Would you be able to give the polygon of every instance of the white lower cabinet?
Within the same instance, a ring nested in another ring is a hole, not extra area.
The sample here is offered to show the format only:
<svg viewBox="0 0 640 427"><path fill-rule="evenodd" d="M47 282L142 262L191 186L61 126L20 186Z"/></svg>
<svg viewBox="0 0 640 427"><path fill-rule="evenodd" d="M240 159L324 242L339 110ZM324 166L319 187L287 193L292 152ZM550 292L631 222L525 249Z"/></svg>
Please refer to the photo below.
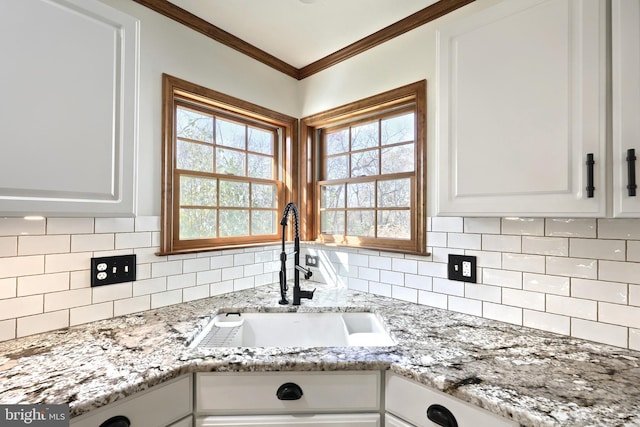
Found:
<svg viewBox="0 0 640 427"><path fill-rule="evenodd" d="M153 387L147 390L72 419L70 423L71 427L96 427L101 426L107 421L119 417L125 417L132 427L141 427L145 426L154 427L187 427L192 425L191 416L192 412L192 386L191 375L185 375L174 380Z"/></svg>
<svg viewBox="0 0 640 427"><path fill-rule="evenodd" d="M333 371L331 372L266 372L200 373L196 374L195 401L196 426L240 426L273 425L297 426L320 425L359 427L380 427L381 371Z"/></svg>
<svg viewBox="0 0 640 427"><path fill-rule="evenodd" d="M387 414L385 418L386 426L399 427L433 427L437 426L450 427L456 426L461 427L517 427L519 424L488 412L473 405L467 403L403 377L387 372L386 376L385 407ZM439 419L439 423L431 421L427 416L428 412L432 413L432 417ZM446 420L451 416L455 418L455 423Z"/></svg>

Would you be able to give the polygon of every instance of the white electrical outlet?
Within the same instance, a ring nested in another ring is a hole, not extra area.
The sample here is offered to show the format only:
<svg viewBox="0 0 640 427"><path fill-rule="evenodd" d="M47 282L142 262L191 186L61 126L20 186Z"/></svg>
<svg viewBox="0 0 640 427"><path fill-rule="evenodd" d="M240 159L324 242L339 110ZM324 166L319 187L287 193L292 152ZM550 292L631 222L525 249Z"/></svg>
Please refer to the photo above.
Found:
<svg viewBox="0 0 640 427"><path fill-rule="evenodd" d="M466 277L471 277L471 262L467 261L463 261L462 264L462 275Z"/></svg>

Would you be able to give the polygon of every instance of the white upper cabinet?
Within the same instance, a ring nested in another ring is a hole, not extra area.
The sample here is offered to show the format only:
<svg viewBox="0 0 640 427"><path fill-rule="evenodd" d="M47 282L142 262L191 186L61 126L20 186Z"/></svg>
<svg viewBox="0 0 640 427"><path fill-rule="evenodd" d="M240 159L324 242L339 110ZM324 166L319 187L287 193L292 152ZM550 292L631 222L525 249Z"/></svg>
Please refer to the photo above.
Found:
<svg viewBox="0 0 640 427"><path fill-rule="evenodd" d="M612 151L613 159L613 215L620 217L640 217L640 191L636 190L637 196L629 195L629 172L627 160L629 149L635 150L635 156L640 158L640 1L634 0L613 0L612 7L612 114L613 147ZM635 161L633 166L639 163Z"/></svg>
<svg viewBox="0 0 640 427"><path fill-rule="evenodd" d="M603 0L520 0L507 1L455 22L438 32L438 54L436 171L437 185L436 215L476 216L516 215L539 216L604 216L606 211L606 8ZM593 197L588 196L588 154L593 154Z"/></svg>
<svg viewBox="0 0 640 427"><path fill-rule="evenodd" d="M135 175L136 161L138 74L138 20L96 0L22 0L0 2L0 48L3 64L0 68L0 80L3 84L3 101L0 105L0 140L3 146L0 161L0 215L14 216L32 214L69 216L92 215L98 216L133 215L135 210Z"/></svg>

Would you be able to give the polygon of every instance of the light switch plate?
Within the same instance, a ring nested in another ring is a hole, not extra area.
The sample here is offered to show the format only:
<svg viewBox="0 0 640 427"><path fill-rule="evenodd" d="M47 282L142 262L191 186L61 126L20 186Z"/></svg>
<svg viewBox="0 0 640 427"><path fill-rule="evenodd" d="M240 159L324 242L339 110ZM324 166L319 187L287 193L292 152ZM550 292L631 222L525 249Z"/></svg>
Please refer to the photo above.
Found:
<svg viewBox="0 0 640 427"><path fill-rule="evenodd" d="M134 281L136 280L136 254L127 255L107 257L91 258L91 287Z"/></svg>
<svg viewBox="0 0 640 427"><path fill-rule="evenodd" d="M477 261L475 256L448 254L448 279L453 280L466 282L477 283L476 272Z"/></svg>

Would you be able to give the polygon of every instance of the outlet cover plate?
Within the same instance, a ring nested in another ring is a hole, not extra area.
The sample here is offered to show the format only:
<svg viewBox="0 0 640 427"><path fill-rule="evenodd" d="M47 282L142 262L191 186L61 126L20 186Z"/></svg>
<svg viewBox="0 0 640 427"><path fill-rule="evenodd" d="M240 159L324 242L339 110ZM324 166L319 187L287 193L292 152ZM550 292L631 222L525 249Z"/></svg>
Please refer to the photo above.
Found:
<svg viewBox="0 0 640 427"><path fill-rule="evenodd" d="M107 257L91 258L91 287L134 281L136 280L136 254Z"/></svg>
<svg viewBox="0 0 640 427"><path fill-rule="evenodd" d="M449 254L448 257L448 279L458 281L477 283L476 272L477 260L476 256L472 256Z"/></svg>
<svg viewBox="0 0 640 427"><path fill-rule="evenodd" d="M305 255L305 262L306 266L313 267L318 267L319 259L319 257L318 256L308 255L309 254Z"/></svg>

